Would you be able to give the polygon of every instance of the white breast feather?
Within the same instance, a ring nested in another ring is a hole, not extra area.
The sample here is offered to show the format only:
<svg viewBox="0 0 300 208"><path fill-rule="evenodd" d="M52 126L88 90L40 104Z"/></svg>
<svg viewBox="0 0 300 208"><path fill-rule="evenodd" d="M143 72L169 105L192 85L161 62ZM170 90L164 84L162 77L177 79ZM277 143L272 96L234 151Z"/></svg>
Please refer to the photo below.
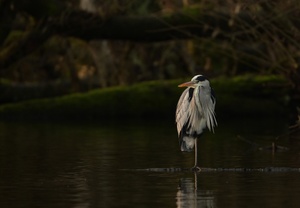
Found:
<svg viewBox="0 0 300 208"><path fill-rule="evenodd" d="M210 92L204 91L199 88L194 88L194 96L189 103L189 88L185 89L180 98L177 105L176 114L177 131L179 135L183 127L188 120L191 127L190 129L197 132L197 134L201 134L203 131L203 129L207 127L210 131L214 132L214 128L217 124L214 111L215 107L215 103L212 101ZM207 96L206 99L200 100L200 96ZM188 134L192 134L195 132L185 132ZM208 102L200 102L204 100Z"/></svg>

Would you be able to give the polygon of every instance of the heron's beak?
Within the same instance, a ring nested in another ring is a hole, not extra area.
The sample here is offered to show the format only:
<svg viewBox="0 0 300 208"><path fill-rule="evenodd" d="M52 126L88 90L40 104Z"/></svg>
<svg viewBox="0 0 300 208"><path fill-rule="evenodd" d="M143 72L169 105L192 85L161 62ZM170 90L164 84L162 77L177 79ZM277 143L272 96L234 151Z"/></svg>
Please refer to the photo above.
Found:
<svg viewBox="0 0 300 208"><path fill-rule="evenodd" d="M194 82L190 81L188 82L183 83L179 85L177 86L179 87L189 87L194 85Z"/></svg>

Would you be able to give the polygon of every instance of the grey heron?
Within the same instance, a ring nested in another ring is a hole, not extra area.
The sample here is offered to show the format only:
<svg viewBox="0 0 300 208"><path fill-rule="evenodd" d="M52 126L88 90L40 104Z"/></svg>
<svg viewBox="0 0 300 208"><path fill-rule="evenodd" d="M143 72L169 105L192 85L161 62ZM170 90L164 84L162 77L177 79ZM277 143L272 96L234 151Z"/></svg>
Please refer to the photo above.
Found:
<svg viewBox="0 0 300 208"><path fill-rule="evenodd" d="M191 81L180 84L178 87L188 87L183 92L179 99L177 106L176 113L176 119L177 129L181 151L185 151L190 152L195 148L195 164L192 170L198 170L199 168L197 162L197 140L202 134L205 128L207 128L214 133L214 127L216 127L217 123L215 115L215 109L216 101L213 89L210 87L210 83L205 76L201 75L195 75L191 80Z"/></svg>

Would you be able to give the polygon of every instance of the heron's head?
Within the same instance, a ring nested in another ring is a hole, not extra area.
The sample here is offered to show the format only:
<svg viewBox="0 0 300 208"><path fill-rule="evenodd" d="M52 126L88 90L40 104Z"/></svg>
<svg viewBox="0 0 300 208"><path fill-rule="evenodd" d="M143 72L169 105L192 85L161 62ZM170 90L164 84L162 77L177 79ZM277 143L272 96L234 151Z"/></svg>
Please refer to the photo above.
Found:
<svg viewBox="0 0 300 208"><path fill-rule="evenodd" d="M205 76L201 75L198 75L194 76L191 80L191 81L183 83L177 86L180 87L193 87L191 88L201 87L205 88L210 86L210 84L208 80L207 80Z"/></svg>

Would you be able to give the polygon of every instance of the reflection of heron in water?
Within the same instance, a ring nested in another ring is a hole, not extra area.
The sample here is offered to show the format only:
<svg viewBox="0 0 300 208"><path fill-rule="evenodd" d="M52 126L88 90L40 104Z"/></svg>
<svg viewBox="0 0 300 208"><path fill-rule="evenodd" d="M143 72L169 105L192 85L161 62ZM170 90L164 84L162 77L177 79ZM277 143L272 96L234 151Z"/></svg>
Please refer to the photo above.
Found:
<svg viewBox="0 0 300 208"><path fill-rule="evenodd" d="M192 78L190 82L183 83L178 87L188 87L182 94L178 102L176 112L176 120L177 128L181 149L181 151L185 151L190 152L195 148L195 164L192 170L199 170L197 162L197 140L203 132L206 127L213 132L214 128L217 124L215 116L215 104L216 102L214 94L209 82L203 75L197 75Z"/></svg>
<svg viewBox="0 0 300 208"><path fill-rule="evenodd" d="M214 194L212 190L198 190L197 187L197 175L195 172L195 177L194 182L192 178L181 178L179 184L176 196L176 204L178 208L190 208L203 207L212 208L216 207L215 199Z"/></svg>

